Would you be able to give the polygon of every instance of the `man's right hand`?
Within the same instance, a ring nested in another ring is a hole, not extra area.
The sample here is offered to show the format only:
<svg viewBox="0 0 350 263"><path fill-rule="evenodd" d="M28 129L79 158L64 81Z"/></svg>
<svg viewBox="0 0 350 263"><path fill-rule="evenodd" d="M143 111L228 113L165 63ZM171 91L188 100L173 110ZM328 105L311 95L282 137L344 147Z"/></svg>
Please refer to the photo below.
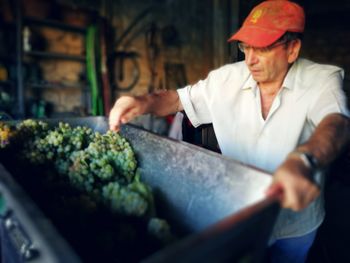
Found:
<svg viewBox="0 0 350 263"><path fill-rule="evenodd" d="M117 131L119 130L121 124L127 123L136 117L141 115L147 113L149 105L149 99L147 95L143 96L123 96L118 99L111 110L109 116L109 126L110 130Z"/></svg>
<svg viewBox="0 0 350 263"><path fill-rule="evenodd" d="M183 107L179 99L178 93L173 90L165 91L167 90L158 90L153 93L141 96L124 96L119 98L114 105L109 115L109 124L110 130L118 131L121 124L126 123L139 116L145 114L150 113L160 117L175 113L178 111L182 111Z"/></svg>

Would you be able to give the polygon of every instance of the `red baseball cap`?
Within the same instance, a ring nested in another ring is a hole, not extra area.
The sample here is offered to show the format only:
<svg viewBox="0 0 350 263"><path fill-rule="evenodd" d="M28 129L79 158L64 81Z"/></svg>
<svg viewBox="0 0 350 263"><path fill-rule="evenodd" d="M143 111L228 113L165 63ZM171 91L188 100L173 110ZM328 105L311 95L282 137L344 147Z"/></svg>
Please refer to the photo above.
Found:
<svg viewBox="0 0 350 263"><path fill-rule="evenodd" d="M265 47L277 41L282 35L288 31L291 32L298 32L302 33L304 31L305 19L304 9L296 3L285 0L269 0L261 3L255 7L253 9L245 20L241 28L228 40L229 42L237 40L255 47Z"/></svg>

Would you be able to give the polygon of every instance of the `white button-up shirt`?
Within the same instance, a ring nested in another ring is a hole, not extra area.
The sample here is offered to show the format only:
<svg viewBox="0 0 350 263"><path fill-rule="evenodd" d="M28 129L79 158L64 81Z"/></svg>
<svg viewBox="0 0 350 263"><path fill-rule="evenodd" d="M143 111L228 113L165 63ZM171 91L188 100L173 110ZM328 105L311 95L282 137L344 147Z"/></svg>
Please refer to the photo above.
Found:
<svg viewBox="0 0 350 263"><path fill-rule="evenodd" d="M330 113L342 113L348 115L345 95L342 89L342 84L344 72L341 68L334 66L317 64L305 59L298 59L289 70L279 92L275 98L265 121L262 116L259 87L252 77L244 61L224 66L211 72L205 80L178 90L179 97L186 113L195 127L207 123L212 123L221 150L223 154L245 163L273 173L291 151L308 139L321 120ZM282 222L281 229L274 231L277 238L288 236L298 236L311 231L321 223L324 215L320 198L314 204L309 206L310 214L313 206L317 211L316 216L310 216L316 220L310 220L306 227L299 221L295 226L283 227L285 222ZM294 215L302 214L288 211L283 213L291 213L293 219L287 218L290 224L294 224Z"/></svg>

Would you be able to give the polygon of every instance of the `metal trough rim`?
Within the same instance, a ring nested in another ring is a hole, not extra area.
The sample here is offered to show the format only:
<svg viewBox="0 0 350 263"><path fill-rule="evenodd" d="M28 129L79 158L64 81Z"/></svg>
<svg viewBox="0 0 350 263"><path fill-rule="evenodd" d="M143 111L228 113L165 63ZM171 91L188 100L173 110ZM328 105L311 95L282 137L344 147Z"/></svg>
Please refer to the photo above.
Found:
<svg viewBox="0 0 350 263"><path fill-rule="evenodd" d="M256 259L261 259L263 246L266 244L274 222L280 209L279 204L279 195L267 197L236 212L211 225L198 233L191 234L172 245L155 253L143 261L147 263L170 262L209 262L212 255L219 253L223 251L223 246L227 248L235 235L229 235L238 231L237 229L244 226L245 222L250 220L259 219L259 213L266 211L270 213L269 217L271 221L268 228L264 232L259 235L262 243L257 244L257 249L254 251ZM58 247L53 249L51 258L60 259L56 262L80 262L79 258L67 243L54 228L48 220L46 227L34 226L33 232L38 231L37 235L42 235L45 240L47 232L43 229L50 230L50 226L54 234L58 236ZM42 119L50 123L65 122L69 120L88 122L92 120L96 122L99 128L106 129L106 117L87 117L85 118L63 119ZM27 218L31 225L35 225L35 222L30 218L30 213L34 211L39 215L43 214L35 205L32 201L31 209L21 208L20 204L15 208ZM190 148L203 152L212 156L217 156L218 154L202 148L182 142L179 142ZM11 190L8 184L15 183L13 179L8 179L11 180L4 184L5 189L7 187ZM16 189L15 192L22 192L24 199L25 193L20 189ZM126 128L133 125L125 125ZM62 255L66 256L63 261ZM228 159L226 156L221 158ZM222 262L226 262L224 258Z"/></svg>

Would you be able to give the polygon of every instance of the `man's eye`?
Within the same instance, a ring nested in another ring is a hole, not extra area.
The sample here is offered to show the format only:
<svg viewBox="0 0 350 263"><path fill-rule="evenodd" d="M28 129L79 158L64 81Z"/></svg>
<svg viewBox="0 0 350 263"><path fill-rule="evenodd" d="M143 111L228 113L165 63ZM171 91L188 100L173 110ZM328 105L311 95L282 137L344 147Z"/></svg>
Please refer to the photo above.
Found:
<svg viewBox="0 0 350 263"><path fill-rule="evenodd" d="M269 51L269 48L262 48L261 47L260 52L265 53Z"/></svg>

